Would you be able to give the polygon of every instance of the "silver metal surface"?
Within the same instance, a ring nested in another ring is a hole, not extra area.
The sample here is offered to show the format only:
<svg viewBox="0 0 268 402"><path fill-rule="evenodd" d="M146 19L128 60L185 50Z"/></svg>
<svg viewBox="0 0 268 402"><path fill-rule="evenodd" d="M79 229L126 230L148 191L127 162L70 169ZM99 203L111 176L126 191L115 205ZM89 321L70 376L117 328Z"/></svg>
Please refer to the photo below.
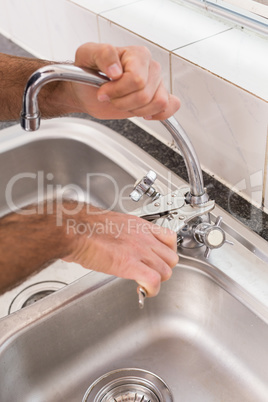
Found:
<svg viewBox="0 0 268 402"><path fill-rule="evenodd" d="M187 194L189 193L189 187L184 186L172 192L162 196L156 201L149 203L147 203L131 212L133 214L147 220L154 220L154 222L160 226L168 228L176 232L180 232L187 223L197 217L205 215L215 207L215 202L211 200L201 204L193 206L187 203L185 199Z"/></svg>
<svg viewBox="0 0 268 402"><path fill-rule="evenodd" d="M216 249L222 247L226 243L231 245L235 244L233 242L226 240L225 231L221 228L222 218L221 216L218 216L214 225L208 222L203 222L196 226L194 230L194 238L200 243L206 245L205 255L205 259L209 257L211 250Z"/></svg>
<svg viewBox="0 0 268 402"><path fill-rule="evenodd" d="M145 194L153 199L153 201L160 197L160 193L157 192L152 185L155 181L157 176L156 175L151 169L147 174L146 176L145 176L135 184L134 188L130 194L130 197L133 201L138 202L142 197Z"/></svg>
<svg viewBox="0 0 268 402"><path fill-rule="evenodd" d="M64 81L69 81L80 82L97 87L98 87L110 80L106 76L102 75L96 71L91 69L83 69L73 65L57 64L52 64L41 68L32 74L27 83L24 91L21 118L21 125L24 130L29 131L36 131L40 125L40 115L37 97L39 92L44 85L50 82L59 80Z"/></svg>
<svg viewBox="0 0 268 402"><path fill-rule="evenodd" d="M191 205L198 205L204 203L208 201L208 196L204 187L203 178L202 172L199 160L191 142L189 138L184 130L177 120L173 117L170 118L161 122L171 134L179 150L181 151L187 170L190 187L189 197L189 201Z"/></svg>
<svg viewBox="0 0 268 402"><path fill-rule="evenodd" d="M123 368L106 373L95 381L88 389L85 394L82 402L163 402L172 402L173 399L169 389L165 382L160 378L151 372L144 370L132 368Z"/></svg>
<svg viewBox="0 0 268 402"><path fill-rule="evenodd" d="M136 183L133 190L130 194L130 198L134 201L140 201L143 195L149 192L149 196L153 198L153 201L142 206L133 211L132 214L140 217L149 221L153 221L160 226L171 229L177 233L178 243L181 247L192 248L198 247L202 244L206 244L206 249L205 254L207 259L211 250L220 247L226 242L225 238L225 234L223 230L220 226L220 222L216 222L214 226L209 221L209 213L215 206L215 201L209 200L205 201L204 197L199 198L199 204L191 203L189 199L190 191L189 187L180 188L165 195L162 195L153 188L152 185L158 176L153 171L149 171L149 173ZM212 244L219 237L217 231L222 235L221 241L217 240L217 244ZM195 225L198 217L201 223ZM187 233L184 231L187 225ZM152 175L153 180L149 179Z"/></svg>
<svg viewBox="0 0 268 402"><path fill-rule="evenodd" d="M29 286L25 286L23 290L19 292L13 300L12 300L8 309L8 313L10 314L36 302L58 290L63 288L67 283L56 281L44 281L42 282L37 282Z"/></svg>
<svg viewBox="0 0 268 402"><path fill-rule="evenodd" d="M76 402L82 400L89 386L105 373L124 367L132 367L153 372L167 383L175 402L185 401L210 402L267 402L268 388L268 244L216 205L210 217L214 223L217 216L222 216L226 240L233 241L234 246L215 249L206 261L204 254L205 246L191 250L179 248L180 260L169 281L163 283L157 298L147 298L142 312L138 307L135 283L94 272L85 275L62 289L0 320L0 402L36 401L41 402ZM8 128L0 134L0 163L6 168L0 170L0 215L10 212L11 204L7 200L7 194L16 208L36 201L42 184L43 196L57 190L59 195L70 190L70 184L76 184L82 191L76 195L102 207L130 213L134 203L127 197L134 182L151 169L157 173L159 187L164 195L186 185L179 178L136 146L112 131L95 123L71 118L65 118L52 121L44 121L38 135L24 132L18 127ZM42 280L56 280L76 271L67 264L43 272ZM0 306L9 306L15 296L13 292L11 299L8 294L1 297Z"/></svg>
<svg viewBox="0 0 268 402"><path fill-rule="evenodd" d="M215 276L215 269L196 261L181 258L181 264L174 269L172 279L162 285L161 292L156 298L147 300L142 315L133 296L136 287L131 282L115 279L107 283L101 275L92 273L92 282L88 276L56 294L22 310L1 322L0 337L0 390L1 402L25 400L33 400L51 402L75 402L81 400L88 387L96 378L110 370L130 365L154 372L166 381L176 402L185 401L219 401L219 395L223 401L266 402L268 389L268 353L267 348L268 322L256 315L258 308L247 307L244 303L250 301L232 281L219 273ZM30 321L20 332L18 328L30 317ZM225 284L228 292L224 290Z"/></svg>
<svg viewBox="0 0 268 402"><path fill-rule="evenodd" d="M140 309L143 309L144 307L145 298L147 297L147 293L145 289L144 288L140 286L138 290L139 294L138 293L139 299L139 305Z"/></svg>

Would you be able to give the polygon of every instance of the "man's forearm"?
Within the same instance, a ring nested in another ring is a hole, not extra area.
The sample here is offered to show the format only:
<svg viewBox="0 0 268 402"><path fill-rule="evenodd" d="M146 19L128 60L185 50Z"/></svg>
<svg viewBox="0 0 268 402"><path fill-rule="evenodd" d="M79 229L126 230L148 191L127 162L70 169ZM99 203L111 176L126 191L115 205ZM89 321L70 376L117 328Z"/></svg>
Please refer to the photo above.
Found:
<svg viewBox="0 0 268 402"><path fill-rule="evenodd" d="M21 112L23 94L25 86L32 73L43 66L51 64L52 62L32 58L18 57L0 53L0 121L18 120ZM38 96L39 104L42 116L47 118L54 117L68 113L72 111L67 105L63 105L64 93L65 89L68 84L60 81L57 81L46 85L42 88Z"/></svg>
<svg viewBox="0 0 268 402"><path fill-rule="evenodd" d="M56 212L38 214L38 212L30 215L24 214L12 213L0 219L0 293L5 291L24 280L30 275L36 272L52 261L63 257L71 251L71 245L70 238L67 237L64 222L64 216L62 216L62 225L57 227L57 216ZM33 206L23 209L22 212L27 212L27 210L32 210Z"/></svg>

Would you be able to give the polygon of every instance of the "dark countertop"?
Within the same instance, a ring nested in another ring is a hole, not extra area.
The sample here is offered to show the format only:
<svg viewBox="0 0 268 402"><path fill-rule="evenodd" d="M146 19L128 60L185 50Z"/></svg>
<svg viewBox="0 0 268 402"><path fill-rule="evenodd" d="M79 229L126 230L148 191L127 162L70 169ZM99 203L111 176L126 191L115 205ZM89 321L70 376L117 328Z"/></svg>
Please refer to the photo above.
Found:
<svg viewBox="0 0 268 402"><path fill-rule="evenodd" d="M239 195L235 193L221 183L216 180L211 176L204 172L204 182L211 199L215 200L217 204L260 236L268 241L268 215L248 202ZM93 120L105 125L124 136L144 150L172 171L187 181L187 174L184 162L181 156L146 132L128 120L96 120L87 115L74 114L76 116ZM31 57L31 55L0 34L0 52L22 56ZM0 122L0 129L19 123L17 122Z"/></svg>

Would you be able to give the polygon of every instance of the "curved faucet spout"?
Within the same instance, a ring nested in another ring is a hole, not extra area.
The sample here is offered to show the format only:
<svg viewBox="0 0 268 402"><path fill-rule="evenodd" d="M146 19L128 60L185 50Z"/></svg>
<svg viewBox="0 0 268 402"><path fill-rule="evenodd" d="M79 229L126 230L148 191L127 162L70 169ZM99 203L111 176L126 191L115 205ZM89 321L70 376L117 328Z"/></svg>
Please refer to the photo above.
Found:
<svg viewBox="0 0 268 402"><path fill-rule="evenodd" d="M41 68L31 75L27 83L24 92L21 119L21 125L24 130L29 131L34 131L38 129L40 125L40 115L37 98L39 92L43 85L50 82L58 80L71 81L77 82L99 87L109 81L109 78L103 74L91 69L83 69L74 65L56 64L52 64ZM183 129L174 117L161 121L161 122L171 134L176 144L181 152L185 162L188 174L190 186L190 192L188 201L192 205L198 205L208 201L208 197L204 187L202 173L199 161L194 149L188 137Z"/></svg>
<svg viewBox="0 0 268 402"><path fill-rule="evenodd" d="M109 81L108 77L92 69L83 69L73 65L57 64L55 65L49 65L41 68L32 74L27 83L24 91L21 118L20 122L23 129L27 131L36 131L40 125L40 115L37 98L40 89L46 84L53 81L70 81L82 83L97 87L99 87L103 84Z"/></svg>

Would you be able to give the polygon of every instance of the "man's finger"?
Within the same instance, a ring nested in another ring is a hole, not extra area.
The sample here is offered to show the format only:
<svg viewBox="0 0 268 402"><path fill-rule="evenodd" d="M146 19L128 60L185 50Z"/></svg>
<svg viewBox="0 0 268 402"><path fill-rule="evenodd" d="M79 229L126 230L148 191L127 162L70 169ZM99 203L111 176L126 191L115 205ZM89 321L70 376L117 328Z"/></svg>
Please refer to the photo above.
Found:
<svg viewBox="0 0 268 402"><path fill-rule="evenodd" d="M102 44L88 43L83 45L77 50L75 60L76 65L82 66L99 70L107 75L110 79L118 79L122 75L123 71L119 55L117 50L114 46L107 44Z"/></svg>

